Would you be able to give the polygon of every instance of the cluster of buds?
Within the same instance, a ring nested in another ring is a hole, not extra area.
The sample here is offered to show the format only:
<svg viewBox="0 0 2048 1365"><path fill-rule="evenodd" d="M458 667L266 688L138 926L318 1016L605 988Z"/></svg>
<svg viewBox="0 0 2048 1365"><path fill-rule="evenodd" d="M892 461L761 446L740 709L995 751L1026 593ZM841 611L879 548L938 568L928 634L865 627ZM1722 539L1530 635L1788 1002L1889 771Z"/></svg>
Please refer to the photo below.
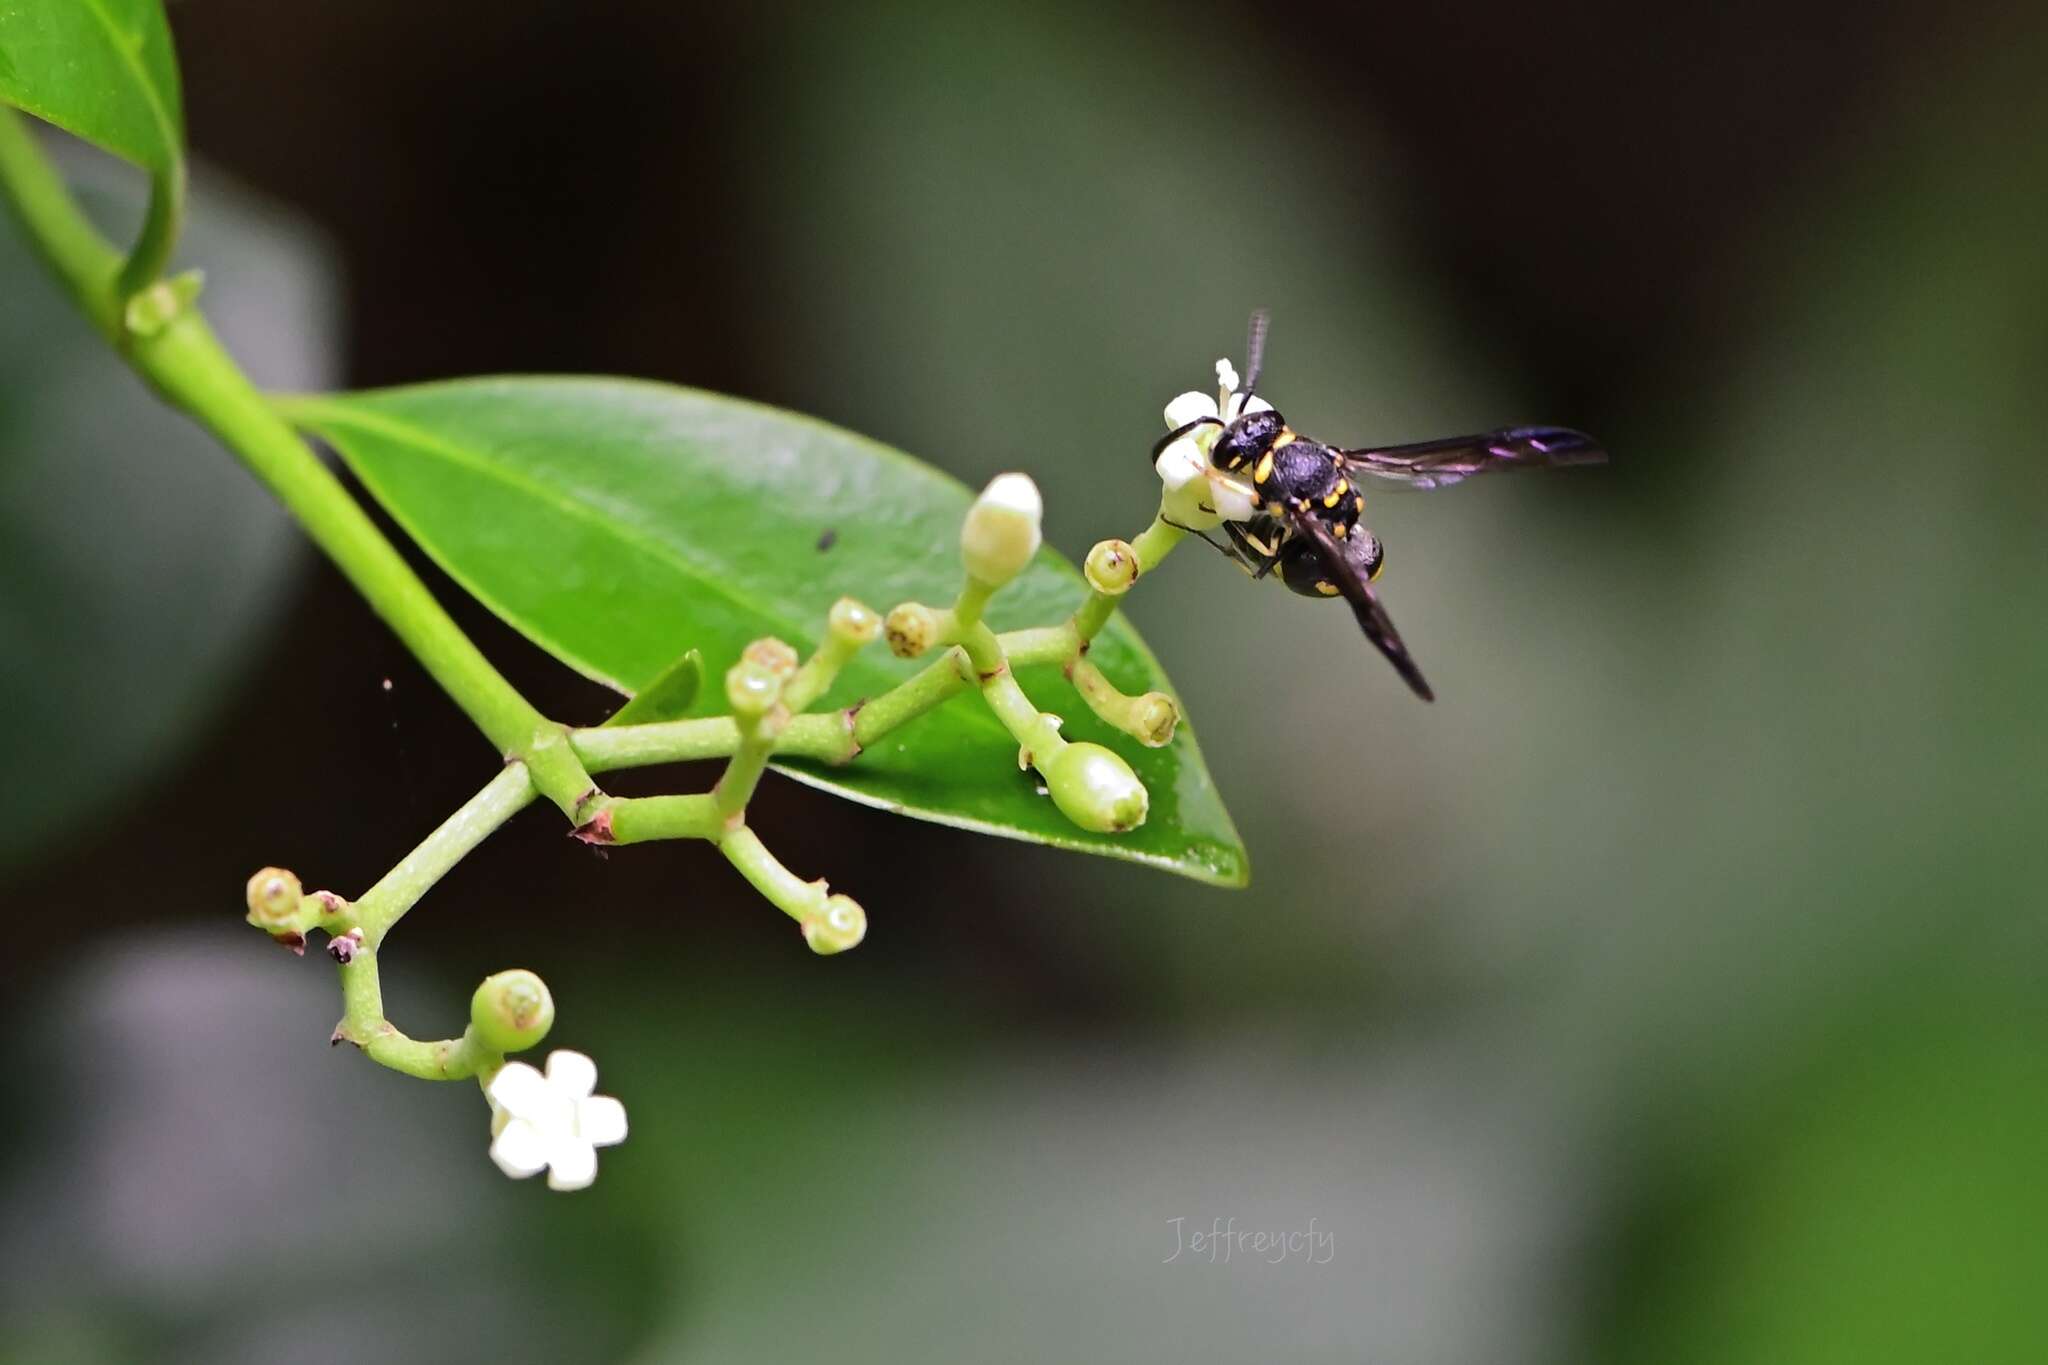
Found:
<svg viewBox="0 0 2048 1365"><path fill-rule="evenodd" d="M727 718L636 722L643 733L674 727L723 726L727 768L707 793L615 799L595 787L575 803L576 837L600 846L689 837L710 842L764 897L792 918L812 952L830 956L859 945L867 933L867 915L857 900L787 870L748 824L747 811L759 779L800 716L828 691L846 662L880 635L903 658L943 648L948 655L894 692L838 714L853 755L864 741L855 714L870 722L895 699L895 725L971 685L1018 744L1018 762L1041 777L1039 789L1075 826L1111 834L1135 829L1148 817L1149 793L1125 758L1102 744L1063 738L1061 716L1039 711L1019 686L1004 642L982 620L987 602L1028 567L1042 548L1043 499L1030 477L1013 472L994 479L973 503L960 529L963 588L950 608L903 602L883 617L849 597L832 606L819 647L809 658L773 637L753 641L723 677ZM596 1177L596 1149L626 1137L625 1109L616 1099L595 1094L596 1067L583 1053L556 1050L541 1069L507 1058L540 1045L555 1024L555 1002L539 976L522 969L496 973L475 989L467 1028L459 1039L416 1043L383 1018L377 959L383 936L440 872L409 873L408 864L443 870L532 794L510 770L473 800L477 824L460 812L356 905L325 891L308 894L290 871L265 867L247 885L248 920L297 952L318 929L341 973L346 1015L334 1034L387 1066L429 1079L477 1078L492 1108L490 1158L508 1175L523 1178L546 1171L551 1189L581 1189ZM1105 722L1149 746L1169 744L1180 720L1177 703L1161 691L1125 696L1086 655L1094 637L1144 570L1180 533L1160 522L1134 543L1111 539L1094 546L1083 566L1091 595L1066 624L1023 633L1019 662L1059 665L1079 697ZM693 691L698 666L691 661L686 686Z"/></svg>
<svg viewBox="0 0 2048 1365"><path fill-rule="evenodd" d="M885 625L892 652L914 658L941 644L955 648L992 711L1019 742L1019 767L1036 769L1056 807L1079 828L1102 833L1126 832L1144 823L1150 805L1147 790L1122 756L1100 744L1064 740L1060 716L1039 712L1017 685L1001 642L981 621L986 602L1030 564L1042 545L1043 500L1034 482L1022 473L1003 473L991 482L972 505L961 529L961 552L967 580L953 607L944 610L911 601L891 610ZM1161 692L1125 698L1084 656L1088 640L1077 632L1065 672L1082 697L1103 719L1152 746L1169 742L1178 721L1178 707ZM1137 553L1124 541L1104 541L1087 556L1087 576L1092 588L1106 599L1120 596L1136 581L1140 568Z"/></svg>

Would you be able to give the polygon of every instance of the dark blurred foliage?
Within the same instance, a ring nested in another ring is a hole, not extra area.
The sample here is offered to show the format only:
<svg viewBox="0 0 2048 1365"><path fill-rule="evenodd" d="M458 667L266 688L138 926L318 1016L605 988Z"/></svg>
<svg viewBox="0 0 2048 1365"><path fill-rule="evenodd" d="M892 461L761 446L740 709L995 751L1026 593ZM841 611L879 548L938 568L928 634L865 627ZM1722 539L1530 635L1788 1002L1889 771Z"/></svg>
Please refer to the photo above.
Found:
<svg viewBox="0 0 2048 1365"><path fill-rule="evenodd" d="M516 961L542 970L636 1124L589 1198L506 1187L482 1160L481 1106L325 1052L326 973L231 935L242 877L265 861L356 891L476 787L494 758L331 571L308 561L286 606L205 679L218 703L128 771L109 760L101 799L8 881L14 1053L64 1079L50 1105L15 1096L0 1268L55 1280L0 1348L28 1359L220 1359L685 1358L1303 1358L1386 1361L2039 1359L2039 1154L2048 1142L2041 960L2044 483L2035 468L2048 333L2042 21L2012 6L1892 6L1208 8L281 4L190 0L173 8L197 153L302 218L338 267L345 382L364 385L506 369L636 373L762 398L848 423L974 479L1022 465L1047 487L1049 535L1069 553L1142 523L1158 405L1235 349L1252 303L1277 310L1268 393L1312 433L1400 440L1524 419L1588 426L1618 452L1607 473L1383 501L1387 599L1446 698L1424 713L1329 611L1263 596L1191 550L1131 605L1189 704L1253 855L1243 895L886 818L775 782L759 819L790 863L860 894L877 927L858 954L819 963L703 849L657 848L598 860L531 811L434 892L393 942L392 1013L420 1034L453 1028L468 981ZM1337 1229L1329 1267L1160 1266L1177 1215ZM459 616L546 709L595 719L610 702L472 607ZM336 1262L306 1311L249 1304L322 1255ZM191 1000L143 1008L156 954L197 974ZM172 1080L215 1099L151 1143ZM378 1108L389 1146L350 1152L336 1132ZM124 661L114 695L147 694L151 667ZM56 767L79 705L39 737ZM385 1304L374 1335L346 1309Z"/></svg>

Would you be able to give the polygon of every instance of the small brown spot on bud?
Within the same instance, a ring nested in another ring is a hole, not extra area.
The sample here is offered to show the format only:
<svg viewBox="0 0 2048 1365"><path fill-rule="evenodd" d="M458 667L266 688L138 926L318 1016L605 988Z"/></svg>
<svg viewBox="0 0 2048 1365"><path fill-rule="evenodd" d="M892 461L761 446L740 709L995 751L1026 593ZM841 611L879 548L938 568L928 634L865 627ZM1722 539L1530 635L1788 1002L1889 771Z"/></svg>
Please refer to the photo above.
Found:
<svg viewBox="0 0 2048 1365"><path fill-rule="evenodd" d="M354 927L344 934L331 937L326 948L329 955L338 965L347 966L352 962L362 944L363 932L360 927Z"/></svg>

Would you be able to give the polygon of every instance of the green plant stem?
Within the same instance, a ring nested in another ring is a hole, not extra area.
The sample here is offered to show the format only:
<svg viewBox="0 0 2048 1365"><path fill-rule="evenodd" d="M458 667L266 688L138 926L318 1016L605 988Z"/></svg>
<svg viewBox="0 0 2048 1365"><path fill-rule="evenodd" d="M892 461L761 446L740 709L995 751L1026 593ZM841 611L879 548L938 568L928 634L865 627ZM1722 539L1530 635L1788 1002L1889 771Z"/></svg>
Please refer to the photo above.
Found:
<svg viewBox="0 0 2048 1365"><path fill-rule="evenodd" d="M949 633L956 639L978 681L986 704L1019 743L1023 763L1041 768L1067 744L1059 735L1056 720L1041 714L1016 681L1000 640L980 618L994 587L970 576L950 614Z"/></svg>
<svg viewBox="0 0 2048 1365"><path fill-rule="evenodd" d="M824 910L828 895L827 884L822 880L806 881L796 876L769 852L752 829L744 826L720 836L716 842L721 852L763 896L799 923Z"/></svg>
<svg viewBox="0 0 2048 1365"><path fill-rule="evenodd" d="M853 761L864 748L969 688L978 679L963 649L953 648L892 690L843 711L793 716L775 747L777 756L810 758L837 765ZM571 731L568 738L590 773L732 756L740 744L738 730L730 716L643 724L585 728ZM995 638L1013 668L1050 664L1070 665L1113 613L1118 598L1091 591L1072 619L1061 624L1004 632ZM1143 571L1155 567L1186 533L1157 521L1133 543Z"/></svg>
<svg viewBox="0 0 2048 1365"><path fill-rule="evenodd" d="M26 119L9 109L0 108L0 188L31 243L92 323L112 343L120 338L122 306L116 283L122 268L122 256L110 247L81 212L39 147Z"/></svg>
<svg viewBox="0 0 2048 1365"><path fill-rule="evenodd" d="M740 742L725 771L713 786L711 796L722 818L728 821L740 821L774 749L778 730L768 717L757 726L741 725Z"/></svg>
<svg viewBox="0 0 2048 1365"><path fill-rule="evenodd" d="M1066 741L1059 736L1056 720L1041 713L1019 686L995 634L978 620L963 632L961 645L977 675L984 700L1020 746L1022 761L1043 771L1044 764L1066 747Z"/></svg>
<svg viewBox="0 0 2048 1365"><path fill-rule="evenodd" d="M383 1015L376 951L366 946L358 950L350 962L338 967L345 1013L336 1031L336 1039L352 1042L379 1064L423 1080L463 1080L501 1065L504 1057L482 1044L469 1027L458 1040L416 1041L395 1028Z"/></svg>
<svg viewBox="0 0 2048 1365"><path fill-rule="evenodd" d="M1090 661L1083 657L1070 666L1069 677L1076 690L1099 717L1127 733L1131 732L1131 711L1138 699L1122 692Z"/></svg>
<svg viewBox="0 0 2048 1365"><path fill-rule="evenodd" d="M685 838L717 839L725 830L726 818L710 794L684 794L635 798L615 798L604 813L610 837L599 842L626 844Z"/></svg>
<svg viewBox="0 0 2048 1365"><path fill-rule="evenodd" d="M1165 522L1161 516L1155 516L1153 522L1131 542L1138 565L1139 577L1152 570L1185 538L1186 532ZM1092 590L1090 596L1075 613L1072 623L1081 641L1092 641L1115 610L1120 597Z"/></svg>
<svg viewBox="0 0 2048 1365"><path fill-rule="evenodd" d="M120 270L115 287L119 298L125 300L149 286L162 276L168 265L183 223L187 176L186 166L181 156L167 171L152 176L150 197L145 220L137 241Z"/></svg>
<svg viewBox="0 0 2048 1365"><path fill-rule="evenodd" d="M394 924L441 878L506 821L531 802L536 794L522 764L510 763L494 779L447 818L437 829L354 903L352 926L362 928L366 945L376 949Z"/></svg>
<svg viewBox="0 0 2048 1365"><path fill-rule="evenodd" d="M533 784L572 817L594 788L561 727L548 722L505 680L457 626L340 482L271 408L217 341L197 309L185 309L148 336L128 336L120 348L131 364L165 399L212 431L280 500L449 695L504 756L524 760ZM0 185L33 241L81 305L110 338L123 341L117 257L84 219L18 117L0 115ZM159 186L153 220L135 259L145 261L152 238L161 237L165 253L175 224L176 185Z"/></svg>
<svg viewBox="0 0 2048 1365"><path fill-rule="evenodd" d="M829 629L818 648L799 668L784 687L782 695L783 704L793 715L804 711L829 689L845 665L862 648L863 640Z"/></svg>
<svg viewBox="0 0 2048 1365"><path fill-rule="evenodd" d="M192 311L175 318L156 336L138 340L130 352L133 363L168 399L214 432L279 498L427 670L504 756L524 760L533 785L571 815L593 786L560 728L545 719L505 680L458 627L333 474L271 409L217 342L201 317Z"/></svg>

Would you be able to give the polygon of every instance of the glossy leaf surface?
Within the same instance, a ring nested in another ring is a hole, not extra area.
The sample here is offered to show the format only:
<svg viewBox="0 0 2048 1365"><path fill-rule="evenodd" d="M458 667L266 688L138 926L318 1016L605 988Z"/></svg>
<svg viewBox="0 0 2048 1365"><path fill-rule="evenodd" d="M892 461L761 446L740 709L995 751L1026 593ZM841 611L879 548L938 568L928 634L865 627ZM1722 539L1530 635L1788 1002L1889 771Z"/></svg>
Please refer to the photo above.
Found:
<svg viewBox="0 0 2048 1365"><path fill-rule="evenodd" d="M688 647L701 647L708 670L721 671L752 638L774 634L807 651L815 643L830 604L844 593L882 610L904 599L949 603L961 580L956 537L970 494L952 478L885 446L809 418L708 393L633 381L566 378L491 378L293 401L292 417L335 445L375 497L459 583L535 642L580 671L629 693L647 687ZM846 768L788 764L792 776L858 801L955 826L1140 861L1219 884L1243 884L1247 859L1187 726L1167 749L1149 750L1099 724L1055 668L1020 669L1020 680L1041 707L1066 717L1068 737L1107 743L1126 756L1152 793L1147 824L1126 836L1096 835L1072 827L1039 792L1037 774L1018 770L1016 746L977 696L962 696L887 736ZM1049 550L995 600L988 617L997 630L1062 621L1086 592L1078 574ZM1170 690L1154 657L1120 619L1099 638L1090 656L1125 691ZM885 691L922 665L892 658L878 646L861 653L822 704L844 705ZM720 709L710 688L697 713Z"/></svg>
<svg viewBox="0 0 2048 1365"><path fill-rule="evenodd" d="M0 4L0 102L16 106L148 170L166 172L183 159L183 116L179 74L161 0L10 0Z"/></svg>

